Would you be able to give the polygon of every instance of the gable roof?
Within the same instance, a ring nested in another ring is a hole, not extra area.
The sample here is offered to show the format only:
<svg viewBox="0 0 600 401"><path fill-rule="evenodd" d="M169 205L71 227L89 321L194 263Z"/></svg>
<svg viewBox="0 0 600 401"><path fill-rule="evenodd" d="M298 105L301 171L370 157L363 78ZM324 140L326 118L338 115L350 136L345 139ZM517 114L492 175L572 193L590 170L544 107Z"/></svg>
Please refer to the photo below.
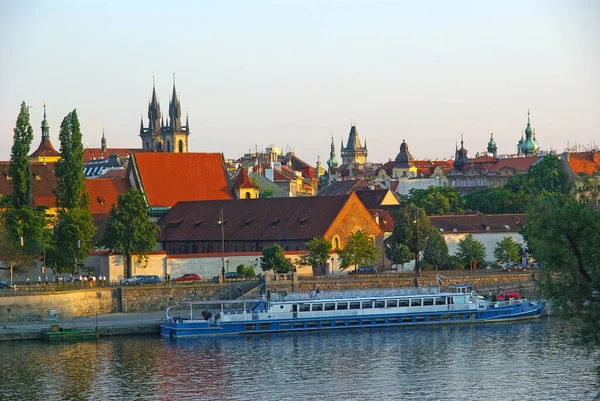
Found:
<svg viewBox="0 0 600 401"><path fill-rule="evenodd" d="M289 192L285 190L280 186L266 178L262 175L256 172L250 174L252 180L256 181L259 188L263 190L265 189L269 189L273 191L273 198L282 197L289 197Z"/></svg>
<svg viewBox="0 0 600 401"><path fill-rule="evenodd" d="M37 206L54 207L56 200L54 192L57 184L53 169L54 169L54 163L30 162L32 188L34 205ZM12 184L9 178L9 162L0 162L0 196L4 196L12 193Z"/></svg>
<svg viewBox="0 0 600 401"><path fill-rule="evenodd" d="M234 199L234 198L222 153L165 153L137 152L132 154L130 163L141 181L141 188L145 194L150 207L171 207L180 201Z"/></svg>
<svg viewBox="0 0 600 401"><path fill-rule="evenodd" d="M367 188L368 186L367 182L362 179L357 180L353 180L339 181L335 182L324 188L322 192L317 195L321 196L331 196L346 195L357 190Z"/></svg>
<svg viewBox="0 0 600 401"><path fill-rule="evenodd" d="M226 241L254 241L308 240L314 237L324 236L344 206L352 195L345 196L273 198L209 201L179 202L160 220L164 241L221 241L221 227L218 223L220 210L223 209L224 227L224 237Z"/></svg>
<svg viewBox="0 0 600 401"><path fill-rule="evenodd" d="M95 178L93 179L86 179L84 182L87 190L90 196L90 210L92 214L106 214L110 212L112 205L117 203L119 194L127 192L131 186L125 178Z"/></svg>
<svg viewBox="0 0 600 401"><path fill-rule="evenodd" d="M355 192L358 197L367 209L379 209L388 194L392 195L395 201L396 199L395 197L389 189L378 189L376 190L360 190ZM397 201L396 204L400 204Z"/></svg>
<svg viewBox="0 0 600 401"><path fill-rule="evenodd" d="M488 215L479 212L472 214L451 215L439 216L430 216L429 218L433 226L439 229L440 232L459 232L463 233L468 232L516 232L523 227L526 223L527 218L525 214L508 214Z"/></svg>
<svg viewBox="0 0 600 401"><path fill-rule="evenodd" d="M376 218L378 218L378 224L381 230L385 233L389 233L393 231L394 221L391 215L386 211L382 209L369 209L369 212Z"/></svg>
<svg viewBox="0 0 600 401"><path fill-rule="evenodd" d="M505 158L499 159L497 163L488 171L495 172L500 170L504 168L512 168L517 171L525 172L529 171L530 167L535 163L540 160L544 156L530 156L526 157L519 157Z"/></svg>
<svg viewBox="0 0 600 401"><path fill-rule="evenodd" d="M232 184L233 188L238 189L245 188L256 189L259 187L256 185L251 181L245 168L241 168L240 170L234 179Z"/></svg>
<svg viewBox="0 0 600 401"><path fill-rule="evenodd" d="M588 152L566 153L566 159L571 169L575 175L592 175L597 174L600 170L600 153L593 151L595 152Z"/></svg>

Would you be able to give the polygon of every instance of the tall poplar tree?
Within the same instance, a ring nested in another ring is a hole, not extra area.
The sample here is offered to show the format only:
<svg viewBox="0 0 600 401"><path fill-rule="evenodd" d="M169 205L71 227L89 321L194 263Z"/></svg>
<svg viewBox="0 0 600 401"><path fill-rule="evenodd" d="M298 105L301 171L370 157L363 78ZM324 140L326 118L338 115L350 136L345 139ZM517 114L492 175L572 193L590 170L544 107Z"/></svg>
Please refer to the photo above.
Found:
<svg viewBox="0 0 600 401"><path fill-rule="evenodd" d="M54 242L55 248L52 254L52 259L59 271L63 272L75 269L78 261L83 261L87 256L89 251L93 246L93 239L96 229L94 225L89 206L89 197L84 182L82 136L76 110L72 111L62 121L59 134L61 158L55 165L55 175L57 179L56 196L56 202L58 209L58 221L54 228Z"/></svg>
<svg viewBox="0 0 600 401"><path fill-rule="evenodd" d="M13 143L9 168L9 173L12 190L11 194L2 199L0 206L1 210L0 221L0 248L12 267L19 269L36 259L47 246L50 238L50 231L47 227L47 216L44 207L34 207L31 186L31 174L28 155L33 137L33 130L30 123L29 107L23 101L14 130Z"/></svg>

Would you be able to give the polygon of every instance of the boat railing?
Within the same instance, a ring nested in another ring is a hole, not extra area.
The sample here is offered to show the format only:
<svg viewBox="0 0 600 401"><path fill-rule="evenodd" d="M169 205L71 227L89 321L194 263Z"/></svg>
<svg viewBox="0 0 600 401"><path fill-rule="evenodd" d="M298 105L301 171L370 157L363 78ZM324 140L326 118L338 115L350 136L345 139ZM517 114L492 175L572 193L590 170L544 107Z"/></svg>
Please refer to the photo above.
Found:
<svg viewBox="0 0 600 401"><path fill-rule="evenodd" d="M271 301L295 301L321 299L323 300L328 299L364 298L371 297L385 297L409 295L436 295L440 294L440 287L423 287L415 288L409 287L407 288L379 289L359 290L327 291L314 291L307 293L293 293L289 294L283 293L279 293L271 294Z"/></svg>

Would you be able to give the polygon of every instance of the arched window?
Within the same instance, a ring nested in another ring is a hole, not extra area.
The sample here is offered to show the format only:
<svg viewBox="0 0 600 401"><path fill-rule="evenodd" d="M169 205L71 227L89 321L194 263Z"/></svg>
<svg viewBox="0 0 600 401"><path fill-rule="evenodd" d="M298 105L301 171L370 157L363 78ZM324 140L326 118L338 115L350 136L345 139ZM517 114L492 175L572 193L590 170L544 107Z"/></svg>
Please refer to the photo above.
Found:
<svg viewBox="0 0 600 401"><path fill-rule="evenodd" d="M166 145L166 152L170 152L171 151L170 142L171 141L167 140Z"/></svg>
<svg viewBox="0 0 600 401"><path fill-rule="evenodd" d="M333 248L335 249L339 249L340 247L340 242L339 237L335 236L337 237L334 237L333 242Z"/></svg>
<svg viewBox="0 0 600 401"><path fill-rule="evenodd" d="M245 197L246 199L250 199L251 197L251 196L250 192L246 192Z"/></svg>
<svg viewBox="0 0 600 401"><path fill-rule="evenodd" d="M178 143L178 147L179 149L178 148L179 153L183 153L183 141L181 140L180 139Z"/></svg>
<svg viewBox="0 0 600 401"><path fill-rule="evenodd" d="M162 142L158 142L157 145L158 150L162 150Z"/></svg>

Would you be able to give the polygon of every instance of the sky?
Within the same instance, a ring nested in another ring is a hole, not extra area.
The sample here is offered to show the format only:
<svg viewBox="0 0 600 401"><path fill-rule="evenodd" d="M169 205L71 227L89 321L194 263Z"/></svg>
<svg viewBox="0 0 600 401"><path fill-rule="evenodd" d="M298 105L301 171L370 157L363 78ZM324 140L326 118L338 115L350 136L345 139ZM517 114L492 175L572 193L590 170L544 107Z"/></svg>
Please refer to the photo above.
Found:
<svg viewBox="0 0 600 401"><path fill-rule="evenodd" d="M47 105L51 139L58 150L58 129L63 118L76 107L82 128L84 146L99 147L103 129L109 147L140 148L139 128L141 114L147 127L147 111L154 77L163 115L167 110L174 77L183 112L190 115L189 149L195 152L223 152L226 158L236 158L253 149L272 145L290 150L310 164L328 160L333 135L338 159L342 138L346 143L352 120L356 122L361 141L368 141L368 161L385 162L395 158L404 139L415 159L451 157L462 134L470 156L485 149L492 129L500 153L513 153L526 124L528 108L541 149L563 151L568 144L600 144L600 2L595 0L383 1L164 1L25 1L1 2L0 17L0 160L9 160L14 126L22 100L31 107L31 121L34 131L33 152L40 142L44 101Z"/></svg>

